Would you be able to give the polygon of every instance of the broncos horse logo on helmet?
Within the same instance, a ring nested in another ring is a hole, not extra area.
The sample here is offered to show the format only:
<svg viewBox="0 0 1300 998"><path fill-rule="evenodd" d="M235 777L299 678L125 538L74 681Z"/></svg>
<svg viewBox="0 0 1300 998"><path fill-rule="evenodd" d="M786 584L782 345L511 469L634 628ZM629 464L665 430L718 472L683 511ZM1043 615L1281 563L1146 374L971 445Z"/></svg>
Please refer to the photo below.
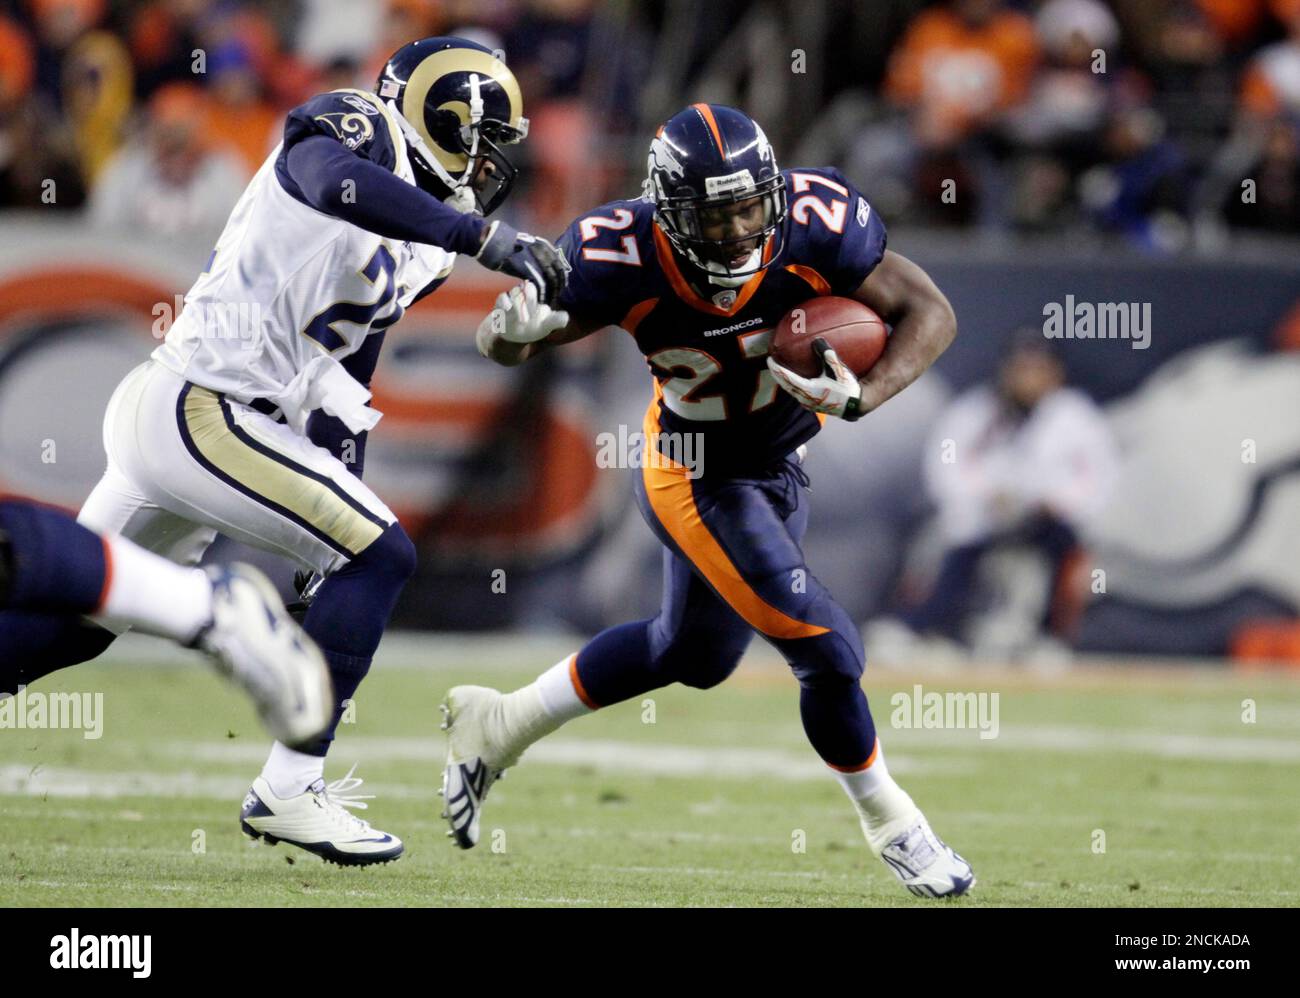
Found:
<svg viewBox="0 0 1300 998"><path fill-rule="evenodd" d="M715 284L735 288L774 262L780 254L780 236L787 209L785 184L771 146L759 124L741 111L727 106L696 103L672 116L659 130L651 145L644 196L656 204L656 220L674 247ZM728 238L707 238L704 233L707 219L745 201L761 206L760 226ZM752 243L754 247L738 265L731 262L741 248Z"/></svg>
<svg viewBox="0 0 1300 998"><path fill-rule="evenodd" d="M518 172L499 147L521 141L529 132L519 85L511 70L487 48L469 40L452 37L434 37L411 42L393 54L382 69L375 91L396 112L406 134L421 187L443 200L451 199L465 210L476 209L487 216L505 200ZM491 171L481 171L484 161L491 163Z"/></svg>

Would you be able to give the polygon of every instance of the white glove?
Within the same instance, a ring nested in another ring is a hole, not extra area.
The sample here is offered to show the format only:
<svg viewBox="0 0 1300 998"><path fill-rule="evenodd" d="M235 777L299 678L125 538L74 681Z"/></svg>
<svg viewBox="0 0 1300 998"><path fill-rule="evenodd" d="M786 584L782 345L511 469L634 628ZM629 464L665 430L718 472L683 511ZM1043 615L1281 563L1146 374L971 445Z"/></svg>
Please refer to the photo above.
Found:
<svg viewBox="0 0 1300 998"><path fill-rule="evenodd" d="M519 344L533 343L543 339L556 330L566 326L569 321L568 312L561 310L554 310L538 301L537 288L531 281L498 295L496 307L483 319L478 328L476 339L479 352L489 358L492 345L498 340Z"/></svg>
<svg viewBox="0 0 1300 998"><path fill-rule="evenodd" d="M767 365L777 383L806 408L852 421L866 414L860 410L861 385L858 379L839 359L834 349L829 346L824 338L819 337L811 344L823 363L823 372L816 377L807 378L779 364L770 354L767 358Z"/></svg>

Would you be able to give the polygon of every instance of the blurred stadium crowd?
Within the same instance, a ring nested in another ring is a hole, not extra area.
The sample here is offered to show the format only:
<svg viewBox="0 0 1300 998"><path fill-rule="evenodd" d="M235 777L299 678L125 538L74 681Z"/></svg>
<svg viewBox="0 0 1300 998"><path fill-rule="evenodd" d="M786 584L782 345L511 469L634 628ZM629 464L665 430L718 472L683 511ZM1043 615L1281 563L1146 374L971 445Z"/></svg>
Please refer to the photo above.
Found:
<svg viewBox="0 0 1300 998"><path fill-rule="evenodd" d="M243 184L277 140L283 112L317 91L343 86L370 86L386 55L411 38L438 33L466 34L502 51L522 82L534 133L521 151L530 181L510 210L535 225L557 228L579 209L638 189L646 133L684 101L702 99L740 104L765 124L785 164L837 162L865 188L889 222L984 230L1109 235L1157 252L1218 248L1232 229L1300 232L1300 0L810 0L806 2L509 0L0 0L0 207L89 209L96 222L160 234L218 229Z"/></svg>
<svg viewBox="0 0 1300 998"><path fill-rule="evenodd" d="M157 296L186 287L251 175L279 140L285 111L328 88L372 87L387 55L415 37L457 33L501 51L522 85L531 134L511 151L521 179L502 213L522 229L557 235L576 214L640 190L649 136L684 103L703 100L742 107L763 124L784 167L837 165L869 196L903 251L922 261L956 306L964 332L927 377L863 425L829 425L808 459L811 477L840 484L818 491L809 560L878 646L944 636L1011 656L1042 628L1076 648L1218 655L1272 638L1254 622L1276 622L1286 646L1250 654L1300 661L1300 491L1300 305L1296 301L1300 223L1300 0L335 0L0 0L0 306L0 364L0 467L10 488L77 503L103 468L96 427L114 380L139 360L142 325L113 288L157 319ZM568 623L586 631L654 611L660 550L631 502L629 475L597 477L584 444L598 429L640 425L647 382L644 361L622 338L604 337L508 374L463 349L492 295L479 285L447 289L387 347L388 429L371 446L366 480L381 482L421 544L421 568L397 614L402 624L456 629ZM1157 329L1140 350L1121 339L1043 340L1044 302L1145 305ZM25 442L55 433L86 444L81 464L67 455L58 482ZM945 486L922 461L965 433L962 481ZM477 579L508 563L517 600L485 598ZM487 424L462 416L488 397L506 414ZM1107 566L1102 600L1088 566ZM53 377L76 387L47 400Z"/></svg>

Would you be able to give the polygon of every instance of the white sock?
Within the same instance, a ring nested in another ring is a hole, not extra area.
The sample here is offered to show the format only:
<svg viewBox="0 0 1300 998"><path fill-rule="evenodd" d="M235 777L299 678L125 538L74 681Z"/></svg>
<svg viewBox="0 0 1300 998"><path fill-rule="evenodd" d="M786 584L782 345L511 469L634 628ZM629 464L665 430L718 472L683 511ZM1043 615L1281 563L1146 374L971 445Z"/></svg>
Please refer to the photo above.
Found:
<svg viewBox="0 0 1300 998"><path fill-rule="evenodd" d="M133 627L187 644L212 617L212 588L206 575L199 569L180 566L148 552L122 537L108 535L105 539L109 564L105 597L95 619L112 625Z"/></svg>
<svg viewBox="0 0 1300 998"><path fill-rule="evenodd" d="M261 774L278 798L287 799L303 793L311 784L323 778L325 758L296 751L277 741L273 745Z"/></svg>
<svg viewBox="0 0 1300 998"><path fill-rule="evenodd" d="M849 773L836 771L836 777L854 805L870 848L877 856L893 837L905 829L920 812L908 794L896 783L888 771L881 744L877 740L870 764L864 769Z"/></svg>
<svg viewBox="0 0 1300 998"><path fill-rule="evenodd" d="M496 706L498 713L495 729L501 736L497 748L502 754L501 765L512 764L527 747L572 719L592 712L594 708L585 703L575 684L573 669L577 654L568 657L550 668L531 684L503 696Z"/></svg>

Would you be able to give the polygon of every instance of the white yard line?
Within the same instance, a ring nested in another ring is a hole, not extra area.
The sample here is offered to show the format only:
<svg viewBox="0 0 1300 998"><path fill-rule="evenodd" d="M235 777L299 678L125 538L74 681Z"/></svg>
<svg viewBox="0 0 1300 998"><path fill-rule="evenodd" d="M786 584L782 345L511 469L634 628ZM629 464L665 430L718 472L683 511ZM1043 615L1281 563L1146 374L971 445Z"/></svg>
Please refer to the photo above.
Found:
<svg viewBox="0 0 1300 998"><path fill-rule="evenodd" d="M1003 726L998 738L982 741L972 732L913 731L897 739L890 760L891 770L906 775L933 773L947 776L972 774L989 761L976 755L981 750L1025 750L1082 755L1137 754L1156 758L1227 763L1300 763L1300 740L1239 736L1189 735L1076 726ZM669 742L558 738L543 740L529 750L525 764L590 768L599 772L623 772L666 777L812 782L829 780L828 770L811 753L776 749L682 744ZM265 756L265 745L250 742L179 741L168 744L165 754L188 764L207 763L249 767L243 775L137 770L94 770L21 764L0 765L0 794L71 797L178 796L219 799L241 796ZM429 795L442 758L443 744L440 738L345 736L334 751L334 759L344 762L419 762L429 766L428 786L378 785L373 790L380 796L419 800ZM954 748L970 754L965 758L925 758L908 752Z"/></svg>
<svg viewBox="0 0 1300 998"><path fill-rule="evenodd" d="M253 776L206 775L189 772L162 773L148 770L124 771L111 770L99 771L56 766L0 765L0 794L37 797L109 799L123 797L175 797L218 800L241 800ZM377 796L404 799L433 799L433 784L423 788L392 784L367 784L367 792L373 791Z"/></svg>
<svg viewBox="0 0 1300 998"><path fill-rule="evenodd" d="M1190 693L1225 685L1246 685L1300 695L1300 670L1241 671L1223 659L1166 657L1135 655L1080 655L1063 673L1043 673L1001 662L965 662L958 670L934 668L923 663L900 666L869 660L864 680L869 688L884 684L904 686L914 680L932 683L936 688L1067 689L1111 689L1138 690L1175 688ZM407 632L385 634L375 659L375 668L427 670L432 692L441 691L440 673L449 670L516 674L542 671L582 647L588 636L555 632L472 634ZM128 633L97 661L122 666L181 666L205 669L198 654L179 651L165 641ZM773 679L793 684L788 667L773 649L756 642L746 655L734 681L739 685Z"/></svg>

